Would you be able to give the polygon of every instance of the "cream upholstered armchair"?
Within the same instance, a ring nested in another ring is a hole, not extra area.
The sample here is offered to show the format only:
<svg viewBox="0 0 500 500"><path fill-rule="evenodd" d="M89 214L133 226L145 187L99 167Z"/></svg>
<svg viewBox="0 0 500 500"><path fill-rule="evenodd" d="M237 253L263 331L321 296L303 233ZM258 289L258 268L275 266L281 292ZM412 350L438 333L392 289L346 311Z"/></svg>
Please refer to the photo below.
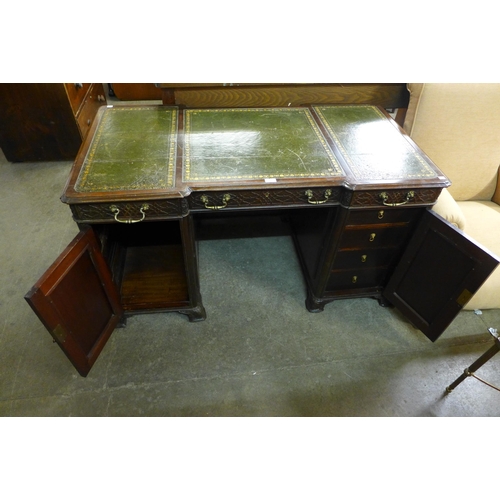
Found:
<svg viewBox="0 0 500 500"><path fill-rule="evenodd" d="M433 209L440 215L456 225L472 238L492 252L500 256L500 84L409 84L410 100L404 126L405 130L451 181L452 185L442 193ZM500 309L500 265L463 309Z"/></svg>

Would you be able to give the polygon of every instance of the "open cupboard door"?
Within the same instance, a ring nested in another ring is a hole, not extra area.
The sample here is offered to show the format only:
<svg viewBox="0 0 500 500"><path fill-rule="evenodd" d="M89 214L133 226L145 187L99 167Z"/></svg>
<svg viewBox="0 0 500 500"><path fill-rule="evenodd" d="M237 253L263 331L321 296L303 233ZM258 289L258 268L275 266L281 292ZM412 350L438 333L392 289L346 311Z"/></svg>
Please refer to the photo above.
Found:
<svg viewBox="0 0 500 500"><path fill-rule="evenodd" d="M429 210L424 215L383 293L384 297L397 308L419 329L433 342L440 336L497 266L499 262L498 258L437 214Z"/></svg>
<svg viewBox="0 0 500 500"><path fill-rule="evenodd" d="M99 243L91 228L80 232L70 244L27 294L25 298L49 332L81 375L86 377L121 317L122 313L119 294L111 276L109 269L99 248Z"/></svg>

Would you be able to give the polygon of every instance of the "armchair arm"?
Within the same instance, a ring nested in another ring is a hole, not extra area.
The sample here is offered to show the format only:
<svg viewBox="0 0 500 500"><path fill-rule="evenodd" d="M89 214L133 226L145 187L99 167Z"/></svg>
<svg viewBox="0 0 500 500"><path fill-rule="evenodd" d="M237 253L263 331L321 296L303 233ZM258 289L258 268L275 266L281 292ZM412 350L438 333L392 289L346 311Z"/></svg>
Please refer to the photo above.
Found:
<svg viewBox="0 0 500 500"><path fill-rule="evenodd" d="M500 205L500 167L499 167L497 175L497 184L496 189L492 198L492 201Z"/></svg>
<svg viewBox="0 0 500 500"><path fill-rule="evenodd" d="M447 189L443 189L436 203L433 207L432 210L441 215L444 219L453 224L461 230L465 230L465 217L462 211L457 203Z"/></svg>

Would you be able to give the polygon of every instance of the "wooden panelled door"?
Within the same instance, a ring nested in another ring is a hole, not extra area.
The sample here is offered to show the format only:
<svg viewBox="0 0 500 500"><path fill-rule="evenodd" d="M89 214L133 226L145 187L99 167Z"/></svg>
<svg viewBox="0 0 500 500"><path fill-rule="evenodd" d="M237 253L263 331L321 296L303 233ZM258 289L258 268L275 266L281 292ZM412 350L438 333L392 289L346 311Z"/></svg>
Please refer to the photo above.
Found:
<svg viewBox="0 0 500 500"><path fill-rule="evenodd" d="M496 267L499 262L498 258L437 214L429 210L424 215L383 293L384 297L396 307L420 330L432 341L436 340L444 331Z"/></svg>
<svg viewBox="0 0 500 500"><path fill-rule="evenodd" d="M92 228L80 232L53 264L43 275L28 293L25 298L39 318L80 374L86 377L123 314L119 294L112 280L110 271L99 248L99 244Z"/></svg>

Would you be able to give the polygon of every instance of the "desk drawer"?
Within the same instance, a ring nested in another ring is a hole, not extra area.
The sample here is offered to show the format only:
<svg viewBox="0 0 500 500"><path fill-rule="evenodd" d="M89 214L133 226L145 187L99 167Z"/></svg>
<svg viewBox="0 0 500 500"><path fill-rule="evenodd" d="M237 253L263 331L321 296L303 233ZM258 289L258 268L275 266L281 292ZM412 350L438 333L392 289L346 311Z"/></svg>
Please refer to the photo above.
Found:
<svg viewBox="0 0 500 500"><path fill-rule="evenodd" d="M66 83L64 84L74 115L76 116L78 112L91 85L90 83Z"/></svg>
<svg viewBox="0 0 500 500"><path fill-rule="evenodd" d="M70 204L74 220L79 223L120 222L124 223L139 222L153 220L164 220L181 217L187 214L187 205L183 199L174 199L170 200L159 200L128 202L113 202L85 204Z"/></svg>
<svg viewBox="0 0 500 500"><path fill-rule="evenodd" d="M384 209L392 204L396 204L400 206L404 206L408 208L414 206L423 206L433 205L436 201L441 191L441 188L432 188L428 189L402 189L384 190L364 191L354 192L348 206L355 207L380 207Z"/></svg>
<svg viewBox="0 0 500 500"><path fill-rule="evenodd" d="M361 270L373 267L388 267L400 253L400 248L396 247L390 247L388 248L366 248L355 250L342 250L338 252L333 265L333 269L339 270L343 270L356 268L360 268Z"/></svg>
<svg viewBox="0 0 500 500"><path fill-rule="evenodd" d="M81 107L77 117L77 121L82 138L84 140L93 122L98 110L101 106L106 104L106 100L104 90L102 84L93 84L86 97L85 101Z"/></svg>
<svg viewBox="0 0 500 500"><path fill-rule="evenodd" d="M345 271L333 271L330 275L326 288L327 292L342 290L349 290L367 288L381 287L387 274L387 267L382 267L380 268L352 269Z"/></svg>
<svg viewBox="0 0 500 500"><path fill-rule="evenodd" d="M346 225L375 224L389 223L410 222L421 215L425 208L409 208L393 209L387 208L364 210L350 210L346 221Z"/></svg>
<svg viewBox="0 0 500 500"><path fill-rule="evenodd" d="M269 207L284 208L292 206L325 206L338 204L340 197L340 188L337 187L327 188L274 189L262 190L232 190L201 192L194 192L190 195L188 201L191 210L226 210L250 208L265 208Z"/></svg>
<svg viewBox="0 0 500 500"><path fill-rule="evenodd" d="M371 225L349 226L345 230L340 242L339 249L343 249L366 248L366 249L401 245L405 241L410 225L405 223L399 223L391 225Z"/></svg>

